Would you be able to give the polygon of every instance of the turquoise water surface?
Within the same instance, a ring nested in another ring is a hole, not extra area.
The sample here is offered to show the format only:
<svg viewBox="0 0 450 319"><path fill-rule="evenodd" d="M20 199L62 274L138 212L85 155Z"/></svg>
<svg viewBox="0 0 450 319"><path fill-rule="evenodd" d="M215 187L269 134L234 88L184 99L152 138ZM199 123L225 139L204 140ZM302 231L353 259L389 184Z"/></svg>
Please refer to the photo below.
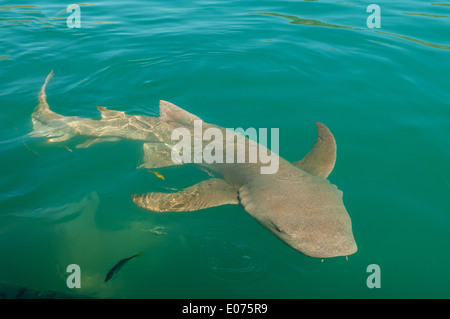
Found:
<svg viewBox="0 0 450 319"><path fill-rule="evenodd" d="M216 0L174 1L112 0L80 4L81 28L67 28L67 1L1 1L0 6L0 134L0 281L32 288L110 298L450 298L450 1L379 1L382 28L367 28L369 1L253 1L222 1ZM338 149L336 167L328 178L344 192L344 202L352 221L358 252L353 255L322 260L302 255L279 240L238 206L228 205L194 212L156 214L135 206L129 194L170 191L187 187L209 177L203 172L189 165L156 170L161 176L136 167L142 164L142 142L125 140L96 145L87 149L76 149L83 137L50 144L43 138L31 138L31 115L37 103L37 95L50 69L56 74L46 89L51 108L60 114L100 119L97 105L138 115L158 115L158 100L168 100L211 123L226 127L280 128L280 156L290 161L298 161L311 149L316 137L315 121L325 123L335 135ZM69 289L66 284L68 264L78 264L81 269L81 288ZM368 265L380 265L381 288L367 288ZM116 262L140 252L144 255L129 262L106 284L104 278Z"/></svg>

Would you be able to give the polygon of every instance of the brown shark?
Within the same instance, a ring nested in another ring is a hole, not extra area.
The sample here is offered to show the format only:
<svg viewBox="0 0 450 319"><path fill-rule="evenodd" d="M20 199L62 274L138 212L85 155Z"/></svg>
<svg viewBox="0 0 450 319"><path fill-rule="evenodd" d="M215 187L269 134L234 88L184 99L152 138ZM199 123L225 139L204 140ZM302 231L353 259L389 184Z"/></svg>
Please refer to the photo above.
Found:
<svg viewBox="0 0 450 319"><path fill-rule="evenodd" d="M132 196L134 202L140 207L156 212L179 212L194 211L227 204L241 205L243 209L283 241L298 251L311 257L324 258L351 255L358 250L352 231L351 220L344 205L342 192L326 179L334 167L336 158L336 144L333 135L325 125L316 122L318 133L317 140L313 148L302 160L291 163L278 156L279 166L275 174L261 174L261 167L265 165L259 158L254 162L249 162L249 152L252 147L264 148L264 146L245 138L244 146L234 145L233 149L236 153L240 151L239 147L245 147L246 161L241 163L196 163L200 168L206 170L215 177L201 182L178 192L166 193L156 192ZM160 116L134 116L100 107L101 120L62 116L50 110L46 100L45 87L54 73L50 72L39 94L39 103L32 115L34 131L30 135L36 137L47 137L49 142L60 142L78 135L86 136L88 140L76 147L83 148L100 142L127 139L144 141L144 163L140 167L153 168L175 165L171 155L176 142L172 140L172 132L178 128L184 128L193 133L194 121L202 121L203 132L209 128L215 128L226 134L227 129L204 122L196 116L166 101L160 101Z"/></svg>

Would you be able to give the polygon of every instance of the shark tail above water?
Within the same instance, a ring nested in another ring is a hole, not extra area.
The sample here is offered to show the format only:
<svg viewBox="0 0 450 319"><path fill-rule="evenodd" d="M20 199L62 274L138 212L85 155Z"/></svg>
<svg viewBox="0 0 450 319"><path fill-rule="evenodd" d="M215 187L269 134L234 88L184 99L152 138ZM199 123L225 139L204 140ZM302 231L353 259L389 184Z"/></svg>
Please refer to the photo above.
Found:
<svg viewBox="0 0 450 319"><path fill-rule="evenodd" d="M42 87L38 96L39 100L39 104L36 109L35 112L43 113L45 112L49 112L49 106L46 100L46 87L49 82L53 76L54 74L53 70L52 70L47 77Z"/></svg>
<svg viewBox="0 0 450 319"><path fill-rule="evenodd" d="M39 103L35 109L32 115L32 119L34 131L29 134L30 136L35 137L48 137L52 139L48 140L54 142L66 140L62 127L57 127L48 125L48 123L56 119L63 117L51 111L47 102L46 89L47 85L53 76L53 72L52 70L46 78L44 83L38 95Z"/></svg>

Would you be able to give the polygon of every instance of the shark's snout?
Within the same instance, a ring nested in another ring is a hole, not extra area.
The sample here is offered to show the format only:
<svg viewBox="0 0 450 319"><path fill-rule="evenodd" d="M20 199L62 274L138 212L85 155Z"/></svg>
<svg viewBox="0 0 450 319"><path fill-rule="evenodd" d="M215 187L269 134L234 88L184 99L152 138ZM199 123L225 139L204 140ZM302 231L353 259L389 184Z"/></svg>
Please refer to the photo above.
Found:
<svg viewBox="0 0 450 319"><path fill-rule="evenodd" d="M135 204L140 207L144 207L144 194L131 194L132 199Z"/></svg>
<svg viewBox="0 0 450 319"><path fill-rule="evenodd" d="M327 258L353 255L358 249L353 235L351 219L344 205L341 191L327 181L298 172L304 183L295 183L295 172L287 179L274 179L271 187L263 187L259 184L240 188L241 202L246 210L274 234L294 249L308 256L318 258Z"/></svg>
<svg viewBox="0 0 450 319"><path fill-rule="evenodd" d="M303 235L297 234L286 239L292 247L301 252L311 257L320 258L327 258L345 256L351 255L357 252L357 245L352 232L350 222L339 225L339 223L331 223L332 227L323 226L316 229L310 228L308 235Z"/></svg>

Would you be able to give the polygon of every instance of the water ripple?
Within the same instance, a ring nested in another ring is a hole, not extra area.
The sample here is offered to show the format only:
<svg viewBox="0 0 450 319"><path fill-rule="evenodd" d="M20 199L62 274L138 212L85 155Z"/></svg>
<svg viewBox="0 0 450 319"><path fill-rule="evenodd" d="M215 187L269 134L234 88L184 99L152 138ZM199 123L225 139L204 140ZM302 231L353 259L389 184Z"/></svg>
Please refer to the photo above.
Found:
<svg viewBox="0 0 450 319"><path fill-rule="evenodd" d="M259 279L265 275L267 271L267 261L263 254L257 251L246 243L242 236L240 229L234 225L227 222L218 222L212 224L202 225L202 229L196 230L196 247L200 247L201 264L204 265L206 271L212 276L216 278L227 282L244 283L252 282Z"/></svg>
<svg viewBox="0 0 450 319"><path fill-rule="evenodd" d="M287 23L299 25L307 25L325 27L333 28L338 29L344 29L361 31L366 29L359 29L341 25L337 25L325 23L321 21L312 19L304 19L291 15L282 14L278 13L260 12L253 13L246 13L248 14L263 15L281 17L291 20ZM382 31L374 31L382 34L396 37L438 49L442 49L449 50L450 46L432 43L416 39L415 38L401 35ZM431 15L426 16L439 17L445 17L447 16ZM412 13L408 15L426 15L424 14L416 14Z"/></svg>

